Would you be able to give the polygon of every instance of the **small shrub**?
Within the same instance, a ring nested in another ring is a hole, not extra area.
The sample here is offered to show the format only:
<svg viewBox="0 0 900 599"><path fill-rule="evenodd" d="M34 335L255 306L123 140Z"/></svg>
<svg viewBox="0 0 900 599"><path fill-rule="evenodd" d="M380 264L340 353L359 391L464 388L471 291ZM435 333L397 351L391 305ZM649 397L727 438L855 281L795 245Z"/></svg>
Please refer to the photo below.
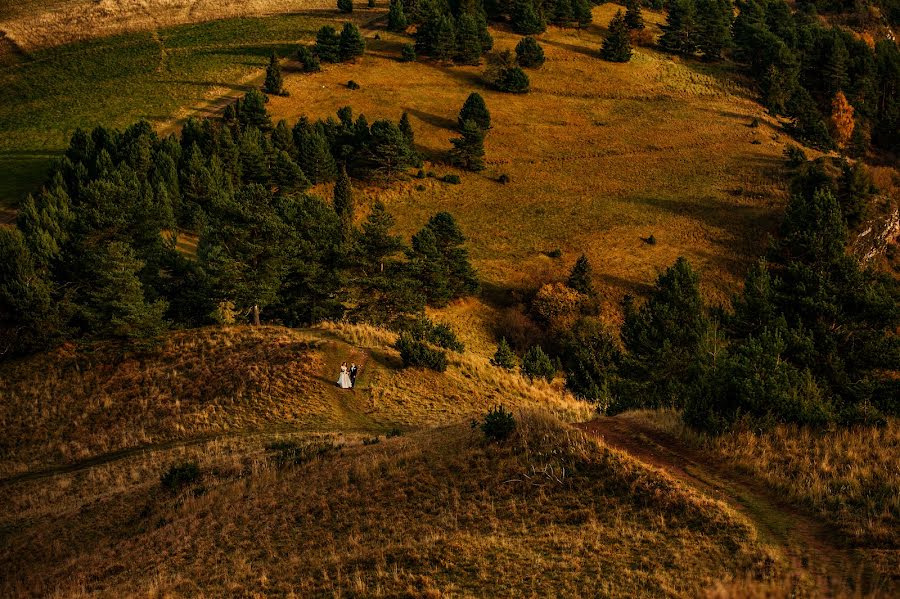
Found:
<svg viewBox="0 0 900 599"><path fill-rule="evenodd" d="M526 36L516 45L515 49L518 65L524 68L539 68L544 64L545 58L543 50L534 38L530 36Z"/></svg>
<svg viewBox="0 0 900 599"><path fill-rule="evenodd" d="M530 81L527 74L518 66L501 68L492 84L499 90L508 93L516 93L520 94L527 93L530 88Z"/></svg>
<svg viewBox="0 0 900 599"><path fill-rule="evenodd" d="M170 492L175 493L185 488L193 485L199 482L201 474L198 464L192 461L171 465L161 476L160 482L162 487Z"/></svg>
<svg viewBox="0 0 900 599"><path fill-rule="evenodd" d="M412 62L416 60L416 55L415 48L414 44L406 44L402 47L400 60L403 62Z"/></svg>
<svg viewBox="0 0 900 599"><path fill-rule="evenodd" d="M425 191L426 187L425 186L420 184L415 187L416 191Z"/></svg>
<svg viewBox="0 0 900 599"><path fill-rule="evenodd" d="M550 258L556 259L561 258L562 254L562 250L558 248L549 251L545 253L546 256Z"/></svg>
<svg viewBox="0 0 900 599"><path fill-rule="evenodd" d="M363 439L363 445L366 446L378 444L380 443L380 439L378 436L374 436L376 437Z"/></svg>
<svg viewBox="0 0 900 599"><path fill-rule="evenodd" d="M545 379L548 383L552 381L556 371L554 366L548 355L544 352L540 346L535 345L528 350L523 358L521 369L523 374L533 381L535 379Z"/></svg>
<svg viewBox="0 0 900 599"><path fill-rule="evenodd" d="M513 370L516 365L516 358L515 354L510 347L505 337L502 337L500 341L491 362L495 366L508 370Z"/></svg>
<svg viewBox="0 0 900 599"><path fill-rule="evenodd" d="M446 371L447 367L447 358L445 352L440 350L429 347L427 343L415 339L407 333L403 333L397 342L396 346L406 367L425 367L440 372Z"/></svg>
<svg viewBox="0 0 900 599"><path fill-rule="evenodd" d="M402 430L398 428L392 428L386 433L386 437L388 438L392 438L402 436L403 434Z"/></svg>
<svg viewBox="0 0 900 599"><path fill-rule="evenodd" d="M375 0L368 0L367 4L368 8L374 8L376 7L376 3ZM377 35L376 34L376 39L379 39Z"/></svg>
<svg viewBox="0 0 900 599"><path fill-rule="evenodd" d="M449 325L442 323L435 324L427 318L421 318L410 322L406 324L404 332L408 334L416 341L425 341L441 348L461 353L465 350L464 344L459 341L452 329Z"/></svg>
<svg viewBox="0 0 900 599"><path fill-rule="evenodd" d="M498 177L497 182L504 185L509 183L510 179L509 175L505 174L502 174Z"/></svg>
<svg viewBox="0 0 900 599"><path fill-rule="evenodd" d="M353 5L352 0L337 0L337 7L341 13L351 13L353 10Z"/></svg>
<svg viewBox="0 0 900 599"><path fill-rule="evenodd" d="M654 46L656 42L654 34L649 29L645 28L646 29L631 30L630 35L632 44L636 46L645 47L649 47Z"/></svg>
<svg viewBox="0 0 900 599"><path fill-rule="evenodd" d="M479 425L483 433L488 440L496 442L501 442L510 436L515 429L516 423L512 413L508 411L501 405L489 410L482 421Z"/></svg>
<svg viewBox="0 0 900 599"><path fill-rule="evenodd" d="M652 234L646 239L646 243L649 245L656 245L657 241L654 235Z"/></svg>
<svg viewBox="0 0 900 599"><path fill-rule="evenodd" d="M306 46L302 46L298 49L297 58L301 65L302 71L308 73L321 71L321 64L319 58Z"/></svg>
<svg viewBox="0 0 900 599"><path fill-rule="evenodd" d="M790 143L784 150L784 154L788 166L792 168L798 167L804 164L808 161L808 158L803 150L799 147Z"/></svg>
<svg viewBox="0 0 900 599"><path fill-rule="evenodd" d="M219 302L215 310L210 315L213 321L221 325L232 325L235 323L238 312L235 308L233 302L227 300Z"/></svg>
<svg viewBox="0 0 900 599"><path fill-rule="evenodd" d="M761 123L759 119L760 118L754 117L750 123L749 123L748 127L753 128L757 128L759 127Z"/></svg>
<svg viewBox="0 0 900 599"><path fill-rule="evenodd" d="M451 184L460 184L461 180L459 176L455 174L447 174L442 177L440 181Z"/></svg>
<svg viewBox="0 0 900 599"><path fill-rule="evenodd" d="M341 448L329 440L317 442L302 444L292 441L283 440L270 443L264 447L273 454L271 458L276 465L280 467L287 466L298 466L336 451Z"/></svg>
<svg viewBox="0 0 900 599"><path fill-rule="evenodd" d="M354 80L350 80L347 84L347 88L353 90L355 90L360 89L360 85L356 82Z"/></svg>
<svg viewBox="0 0 900 599"><path fill-rule="evenodd" d="M419 169L416 175L416 178L421 179L427 178L426 177L426 173L423 169Z"/></svg>

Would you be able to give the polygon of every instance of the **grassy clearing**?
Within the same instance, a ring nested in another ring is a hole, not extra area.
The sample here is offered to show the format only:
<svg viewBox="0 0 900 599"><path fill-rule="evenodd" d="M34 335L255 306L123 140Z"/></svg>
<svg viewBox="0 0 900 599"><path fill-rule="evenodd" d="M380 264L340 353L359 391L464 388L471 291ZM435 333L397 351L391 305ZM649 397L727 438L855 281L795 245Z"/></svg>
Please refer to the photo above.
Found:
<svg viewBox="0 0 900 599"><path fill-rule="evenodd" d="M885 427L857 427L827 431L818 431L798 426L781 426L768 433L737 432L712 439L699 437L684 426L674 412L647 412L630 415L707 450L755 478L765 482L834 523L852 544L866 548L882 572L895 577L900 560L900 419L892 418Z"/></svg>
<svg viewBox="0 0 900 599"><path fill-rule="evenodd" d="M71 494L84 497L70 517L56 510L22 519L3 531L0 559L18 574L0 581L5 595L40 594L119 596L134 594L236 596L502 596L594 596L598 592L609 595L695 597L716 582L770 572L773 564L749 525L723 505L693 493L664 476L647 470L553 419L537 413L518 413L518 431L504 446L488 445L465 425L435 429L363 446L352 443L339 451L297 467L277 468L261 451L248 448L245 459L210 454L201 459L205 494L172 496L159 490L158 477L133 465L136 478L105 486L102 481L70 480ZM78 534L79 543L57 542Z"/></svg>
<svg viewBox="0 0 900 599"><path fill-rule="evenodd" d="M494 122L486 142L488 169L482 174L461 173L462 185L446 185L434 179L415 180L385 189L374 187L365 190L365 200L383 199L407 234L415 230L437 209L454 213L470 240L473 257L488 290L535 283L562 276L583 251L593 260L601 291L614 303L626 292L640 293L659 271L684 254L705 272L706 293L713 302L724 301L742 277L747 260L761 251L767 234L773 230L785 194L773 177L781 171L783 143L774 123L726 67L682 60L641 48L629 64L610 64L597 58L604 28L596 24L582 31L552 28L539 37L548 59L541 70L529 71L533 91L521 97L487 90L481 79L482 67L448 67L429 62L399 63L400 46L410 38L381 31L381 41L370 39L367 54L356 64L330 68L317 75L289 75L285 82L291 97L271 99L270 112L291 122L305 114L315 118L332 115L339 106L349 105L369 118L396 118L408 110L421 151L436 163L443 159L455 134L456 113L472 90L484 95ZM618 6L608 4L594 9L594 23L606 24ZM497 49L512 48L520 37L494 30ZM543 253L560 247L563 257L555 261ZM438 164L426 167L440 174L453 170ZM652 233L659 242L653 247L642 241ZM346 89L350 78L362 86L358 91ZM495 179L505 173L512 181L504 186ZM658 22L662 15L653 13L647 20Z"/></svg>
<svg viewBox="0 0 900 599"><path fill-rule="evenodd" d="M276 327L209 329L173 333L156 349L143 354L121 356L115 348L71 346L0 367L0 423L6 431L0 444L0 475L61 463L69 463L125 448L212 435L237 435L257 431L365 431L381 434L397 426L405 429L445 424L479 414L498 402L510 407L541 406L572 422L590 418L591 408L549 384L531 384L519 375L501 372L479 356L451 354L451 369L445 374L403 369L397 352L391 347L393 336L372 326L331 325L318 330L295 330ZM356 361L362 368L353 393L335 389L338 368L342 361Z"/></svg>
<svg viewBox="0 0 900 599"><path fill-rule="evenodd" d="M13 206L42 182L50 159L64 150L74 129L103 125L123 127L143 117L165 131L176 121L203 107L206 101L225 95L243 93L265 65L271 52L292 53L299 42L313 39L318 28L333 20L325 13L319 16L299 14L262 18L239 18L167 28L152 32L124 34L99 40L79 42L56 48L36 50L28 55L7 57L8 65L0 61L0 206Z"/></svg>

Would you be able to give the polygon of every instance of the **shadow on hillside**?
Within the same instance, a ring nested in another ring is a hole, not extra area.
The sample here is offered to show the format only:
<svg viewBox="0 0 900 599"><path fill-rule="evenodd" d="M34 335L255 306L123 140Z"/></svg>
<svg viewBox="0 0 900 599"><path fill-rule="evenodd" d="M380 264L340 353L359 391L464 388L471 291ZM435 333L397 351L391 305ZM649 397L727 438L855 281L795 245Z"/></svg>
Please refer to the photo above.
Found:
<svg viewBox="0 0 900 599"><path fill-rule="evenodd" d="M654 286L651 282L633 280L609 274L598 273L594 276L602 285L623 290L628 294L639 297L649 295Z"/></svg>
<svg viewBox="0 0 900 599"><path fill-rule="evenodd" d="M166 80L160 80L159 83L166 84L170 84L187 85L208 88L224 88L229 90L247 92L255 86L237 84L218 81L205 81L178 79L168 79Z"/></svg>
<svg viewBox="0 0 900 599"><path fill-rule="evenodd" d="M457 129L457 122L449 118L436 115L410 107L403 107L404 111L423 122L438 128L446 129L454 131Z"/></svg>
<svg viewBox="0 0 900 599"><path fill-rule="evenodd" d="M599 46L596 48L587 47L569 43L547 39L541 39L539 43L550 46L592 58L599 59Z"/></svg>

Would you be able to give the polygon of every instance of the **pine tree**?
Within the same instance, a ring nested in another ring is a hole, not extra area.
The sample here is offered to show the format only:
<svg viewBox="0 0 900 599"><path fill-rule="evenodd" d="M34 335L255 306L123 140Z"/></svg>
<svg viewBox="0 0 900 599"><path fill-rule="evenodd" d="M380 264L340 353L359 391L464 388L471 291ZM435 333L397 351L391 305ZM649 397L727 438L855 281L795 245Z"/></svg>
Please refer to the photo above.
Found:
<svg viewBox="0 0 900 599"><path fill-rule="evenodd" d="M401 32L405 31L408 25L407 19L405 15L402 0L390 0L390 6L388 16L388 30L395 32Z"/></svg>
<svg viewBox="0 0 900 599"><path fill-rule="evenodd" d="M482 52L481 43L481 39L477 21L474 16L468 13L462 13L457 20L456 27L456 41L457 47L455 61L460 64L471 65L476 65L480 64Z"/></svg>
<svg viewBox="0 0 900 599"><path fill-rule="evenodd" d="M527 36L522 38L515 48L518 65L525 68L538 68L542 66L545 61L544 51L534 38L530 36Z"/></svg>
<svg viewBox="0 0 900 599"><path fill-rule="evenodd" d="M399 128L404 137L411 150L414 148L414 133L409 118L408 113L404 111L399 122Z"/></svg>
<svg viewBox="0 0 900 599"><path fill-rule="evenodd" d="M573 0L573 18L581 28L587 27L593 21L592 8L591 0Z"/></svg>
<svg viewBox="0 0 900 599"><path fill-rule="evenodd" d="M477 172L484 169L484 131L472 120L466 120L461 131L461 137L452 139L453 148L450 153L451 163L464 169Z"/></svg>
<svg viewBox="0 0 900 599"><path fill-rule="evenodd" d="M333 192L333 207L339 218L341 225L343 243L346 244L352 239L354 228L354 217L355 207L350 179L345 168L341 166Z"/></svg>
<svg viewBox="0 0 900 599"><path fill-rule="evenodd" d="M467 98L459 113L458 120L459 129L462 129L466 121L471 120L475 122L480 128L486 131L491 128L491 117L482 96L476 92L472 92Z"/></svg>
<svg viewBox="0 0 900 599"><path fill-rule="evenodd" d="M352 0L337 0L337 7L341 13L352 13L353 9L353 5Z"/></svg>
<svg viewBox="0 0 900 599"><path fill-rule="evenodd" d="M364 54L366 45L361 33L356 25L348 22L344 24L342 31L340 35L339 49L341 60L345 61L353 59Z"/></svg>
<svg viewBox="0 0 900 599"><path fill-rule="evenodd" d="M258 89L251 89L245 96L242 103L239 117L242 127L254 127L262 131L269 131L272 127L272 122L265 108L266 98Z"/></svg>
<svg viewBox="0 0 900 599"><path fill-rule="evenodd" d="M397 125L387 120L378 120L371 126L371 138L367 145L368 158L371 165L371 170L387 178L393 177L416 162L417 158L408 142L407 138Z"/></svg>
<svg viewBox="0 0 900 599"><path fill-rule="evenodd" d="M659 41L661 47L672 52L691 55L697 51L697 37L696 8L694 0L673 0L669 4L669 9L666 22L662 27L663 33Z"/></svg>
<svg viewBox="0 0 900 599"><path fill-rule="evenodd" d="M395 221L392 215L388 213L385 206L380 200L376 200L371 211L363 225L358 245L365 263L372 266L372 271L385 272L385 261L405 248L401 237L390 233Z"/></svg>
<svg viewBox="0 0 900 599"><path fill-rule="evenodd" d="M313 52L321 61L331 63L336 63L340 61L341 53L341 39L333 26L328 25L323 27L317 32L316 41Z"/></svg>
<svg viewBox="0 0 900 599"><path fill-rule="evenodd" d="M838 30L833 30L830 47L824 65L822 65L823 77L826 87L825 91L828 95L833 97L837 92L848 89L849 85L848 70L848 64L850 61L850 56L842 36Z"/></svg>
<svg viewBox="0 0 900 599"><path fill-rule="evenodd" d="M265 139L257 128L247 128L242 131L239 143L239 157L243 181L265 185L269 182L270 175L268 165L267 153L264 146Z"/></svg>
<svg viewBox="0 0 900 599"><path fill-rule="evenodd" d="M429 52L432 57L438 60L446 61L451 59L456 51L456 35L454 23L451 17L445 14L441 14L438 18L434 30L433 44Z"/></svg>
<svg viewBox="0 0 900 599"><path fill-rule="evenodd" d="M852 165L846 161L842 164L842 172L838 180L838 196L843 214L849 227L854 227L861 222L870 199L877 191L873 183L871 176L861 161L857 160Z"/></svg>
<svg viewBox="0 0 900 599"><path fill-rule="evenodd" d="M515 354L510 347L505 337L502 337L498 345L497 349L491 361L493 365L506 370L513 370L516 365L516 358Z"/></svg>
<svg viewBox="0 0 900 599"><path fill-rule="evenodd" d="M550 383L555 376L556 370L552 362L548 356L538 344L530 348L525 354L523 358L521 368L522 374L532 380L536 379L543 379Z"/></svg>
<svg viewBox="0 0 900 599"><path fill-rule="evenodd" d="M645 28L645 25L640 4L641 0L627 0L626 5L625 21L629 29L634 30L641 30Z"/></svg>
<svg viewBox="0 0 900 599"><path fill-rule="evenodd" d="M527 93L530 88L530 81L527 74L518 66L500 68L494 81L494 85L498 90L510 93Z"/></svg>
<svg viewBox="0 0 900 599"><path fill-rule="evenodd" d="M293 156L296 152L291 131L288 127L286 120L280 119L272 132L270 137L272 145L275 149L284 151Z"/></svg>
<svg viewBox="0 0 900 599"><path fill-rule="evenodd" d="M408 43L403 45L401 49L401 62L414 62L416 59L416 48L415 44Z"/></svg>
<svg viewBox="0 0 900 599"><path fill-rule="evenodd" d="M148 302L142 285L137 275L145 264L136 258L132 249L125 243L115 241L103 246L89 257L90 281L83 304L83 315L90 331L97 336L136 340L141 339L150 339L159 335L166 326L163 318L167 305L163 300Z"/></svg>
<svg viewBox="0 0 900 599"><path fill-rule="evenodd" d="M592 268L586 256L582 254L573 267L567 280L567 286L587 296L592 296L596 294L593 284L592 278L593 274Z"/></svg>
<svg viewBox="0 0 900 599"><path fill-rule="evenodd" d="M319 72L321 69L319 58L305 45L298 48L297 57L302 66L302 70L305 72Z"/></svg>
<svg viewBox="0 0 900 599"><path fill-rule="evenodd" d="M515 32L524 35L533 35L541 33L546 30L546 25L536 9L533 0L516 0L512 17L512 25Z"/></svg>
<svg viewBox="0 0 900 599"><path fill-rule="evenodd" d="M337 168L326 138L320 129L312 125L303 117L295 126L293 132L298 154L298 162L302 170L313 184L329 181L334 179L337 173Z"/></svg>
<svg viewBox="0 0 900 599"><path fill-rule="evenodd" d="M275 153L271 168L271 175L272 181L277 187L279 193L284 194L294 193L304 191L310 187L310 183L306 177L302 170L286 151L278 149Z"/></svg>
<svg viewBox="0 0 900 599"><path fill-rule="evenodd" d="M609 33L604 40L601 51L601 56L606 60L614 62L627 62L631 59L632 52L630 36L630 32L621 11L617 11L609 25Z"/></svg>
<svg viewBox="0 0 900 599"><path fill-rule="evenodd" d="M443 306L452 299L477 292L480 286L473 268L470 263L467 250L463 246L465 239L454 218L449 213L441 212L432 217L423 229L414 235L412 241L412 248L409 253L411 276L421 283L423 291L431 305Z"/></svg>
<svg viewBox="0 0 900 599"><path fill-rule="evenodd" d="M267 66L265 80L263 88L266 93L273 95L284 95L283 82L280 63L276 54L273 52L270 58L269 66Z"/></svg>
<svg viewBox="0 0 900 599"><path fill-rule="evenodd" d="M698 0L697 5L697 11L698 29L696 38L698 48L707 60L719 60L723 51L730 46L732 41L731 28L732 23L730 1L727 6L727 12L723 8L720 0Z"/></svg>

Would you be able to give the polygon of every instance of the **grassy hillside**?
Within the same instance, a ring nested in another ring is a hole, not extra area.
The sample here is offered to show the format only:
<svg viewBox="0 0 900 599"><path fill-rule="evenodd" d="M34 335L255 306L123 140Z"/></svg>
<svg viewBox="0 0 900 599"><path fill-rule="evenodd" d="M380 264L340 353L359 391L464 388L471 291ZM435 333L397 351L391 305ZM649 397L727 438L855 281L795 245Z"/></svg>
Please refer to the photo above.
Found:
<svg viewBox="0 0 900 599"><path fill-rule="evenodd" d="M240 435L257 432L320 431L357 431L380 434L397 427L404 429L455 422L482 413L499 401L510 407L541 407L572 421L590 418L591 407L545 384L531 384L518 375L505 373L480 356L452 354L448 373L403 369L391 335L370 327L334 326L325 329L307 330L241 327L179 332L168 336L161 346L145 353L120 355L116 348L67 346L53 352L0 366L0 425L6 430L0 444L0 475L56 464L70 463L125 448L200 437ZM334 387L342 361L354 361L362 367L356 388L351 392Z"/></svg>
<svg viewBox="0 0 900 599"><path fill-rule="evenodd" d="M59 503L25 510L15 501L0 523L0 561L18 574L0 580L4 595L39 594L118 596L134 594L236 596L256 595L357 597L560 596L628 595L655 597L694 597L716 582L766 573L774 565L746 522L719 503L700 496L544 415L523 413L515 436L502 445L488 444L467 426L450 426L365 445L351 442L299 466L279 466L272 451L248 446L241 458L207 452L201 459L202 480L176 495L159 488L160 462L145 471L133 464L119 468L119 477L58 477L68 491ZM78 537L78 543L58 542Z"/></svg>
<svg viewBox="0 0 900 599"><path fill-rule="evenodd" d="M75 128L92 128L100 124L123 127L143 117L163 131L171 130L173 123L222 95L247 91L251 79L257 76L274 50L282 54L293 52L299 42L311 40L332 15L295 14L264 18L239 18L158 29L152 32L131 33L21 54L3 54L0 43L0 206L13 206L43 181L50 159L64 150Z"/></svg>
<svg viewBox="0 0 900 599"><path fill-rule="evenodd" d="M455 133L457 112L471 91L482 93L493 117L485 145L488 170L479 174L461 173L462 185L446 185L431 179L368 191L368 200L383 199L406 232L414 231L436 210L452 211L469 237L475 263L489 287L527 285L564 274L582 251L593 261L602 293L614 301L627 292L639 292L679 255L685 255L707 272L708 296L722 302L743 274L747 259L761 251L767 234L773 230L784 195L779 182L783 145L788 141L727 67L682 60L648 49L638 49L630 64L613 64L598 59L606 24L619 6L610 4L594 8L594 25L582 30L552 28L538 37L548 59L542 69L528 71L533 91L519 96L488 90L481 77L483 67L448 67L431 62L399 63L400 46L410 38L380 31L381 41L369 38L367 54L356 64L330 68L316 75L288 75L285 86L291 97L271 99L268 110L292 123L300 116L326 117L345 104L370 118L396 118L408 111L421 152L434 161L443 160ZM512 49L520 37L493 29L496 49ZM563 259L552 260L543 253L559 248ZM439 164L426 167L440 174L451 170ZM654 247L642 241L653 233L658 243ZM350 78L360 84L360 90L346 89ZM662 15L646 13L648 21L660 22ZM496 182L501 173L511 177L507 185Z"/></svg>
<svg viewBox="0 0 900 599"><path fill-rule="evenodd" d="M889 419L886 426L859 426L827 431L784 425L766 433L739 431L712 439L698 437L683 425L674 412L638 412L628 416L640 422L644 422L708 451L714 457L786 494L795 502L812 510L836 525L842 535L854 546L862 547L884 575L896 579L900 562L900 419Z"/></svg>

